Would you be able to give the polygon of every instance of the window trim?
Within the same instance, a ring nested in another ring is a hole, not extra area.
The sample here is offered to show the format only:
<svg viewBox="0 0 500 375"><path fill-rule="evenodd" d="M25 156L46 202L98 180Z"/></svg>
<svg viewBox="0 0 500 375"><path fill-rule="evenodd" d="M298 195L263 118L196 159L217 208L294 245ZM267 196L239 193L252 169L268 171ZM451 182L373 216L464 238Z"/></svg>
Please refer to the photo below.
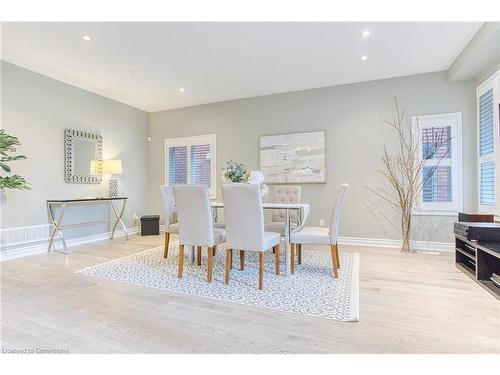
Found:
<svg viewBox="0 0 500 375"><path fill-rule="evenodd" d="M191 146L197 144L210 144L212 152L210 156L211 178L211 185L209 188L210 199L216 199L217 195L217 182L216 143L216 133L211 134L206 134L182 137L173 137L164 139L164 184L168 186L169 176L169 172L168 168L169 162L169 157L168 148L172 146ZM191 174L190 172L191 166L189 161L190 159L190 150L188 150L188 154L187 173L188 183L190 183Z"/></svg>
<svg viewBox="0 0 500 375"><path fill-rule="evenodd" d="M442 203L438 202L432 203L423 203L423 189L421 192L412 210L412 214L417 215L442 216L456 216L458 212L463 210L463 180L462 167L463 163L462 154L462 112L448 112L450 113L428 114L414 115L411 117L412 127L412 134L421 144L421 136L420 129L417 128L417 119L421 119L419 123L421 126L422 119L434 121L441 119L451 120L455 121L451 131L452 137L451 142L452 158L448 164L452 169L452 194L453 200L449 203ZM419 147L419 156L421 161L422 155L422 147ZM419 180L422 184L422 176L420 175Z"/></svg>
<svg viewBox="0 0 500 375"><path fill-rule="evenodd" d="M481 83L476 89L476 108L477 140L477 199L478 211L481 213L493 214L500 218L500 209L499 198L496 198L493 206L489 206L481 204L481 164L485 162L492 161L495 163L494 195L497 196L500 189L500 133L499 118L500 114L499 103L500 90L499 85L499 71L497 71ZM480 151L480 128L479 97L491 89L493 89L493 113L494 129L493 133L494 149L492 154L485 156L481 156Z"/></svg>

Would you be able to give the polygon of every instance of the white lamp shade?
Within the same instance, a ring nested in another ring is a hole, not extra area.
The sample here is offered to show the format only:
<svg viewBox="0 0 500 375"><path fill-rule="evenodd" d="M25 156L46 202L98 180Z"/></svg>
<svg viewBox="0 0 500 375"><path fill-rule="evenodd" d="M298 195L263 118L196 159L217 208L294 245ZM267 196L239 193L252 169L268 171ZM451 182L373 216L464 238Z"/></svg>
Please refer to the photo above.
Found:
<svg viewBox="0 0 500 375"><path fill-rule="evenodd" d="M121 160L103 160L102 169L102 173L106 174L115 175L121 175L122 173L122 165Z"/></svg>

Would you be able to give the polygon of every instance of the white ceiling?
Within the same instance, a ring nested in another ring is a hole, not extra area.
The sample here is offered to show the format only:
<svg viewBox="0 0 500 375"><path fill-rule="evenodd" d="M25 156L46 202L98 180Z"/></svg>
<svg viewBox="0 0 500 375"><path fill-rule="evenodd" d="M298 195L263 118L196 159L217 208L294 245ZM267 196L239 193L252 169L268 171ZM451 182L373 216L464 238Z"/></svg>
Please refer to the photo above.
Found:
<svg viewBox="0 0 500 375"><path fill-rule="evenodd" d="M149 112L221 101L415 74L446 70L482 24L476 23L335 23L2 23L2 59L6 61ZM371 36L362 40L361 31L370 29ZM82 35L89 35L93 41L83 41ZM359 60L362 55L369 56L365 62Z"/></svg>

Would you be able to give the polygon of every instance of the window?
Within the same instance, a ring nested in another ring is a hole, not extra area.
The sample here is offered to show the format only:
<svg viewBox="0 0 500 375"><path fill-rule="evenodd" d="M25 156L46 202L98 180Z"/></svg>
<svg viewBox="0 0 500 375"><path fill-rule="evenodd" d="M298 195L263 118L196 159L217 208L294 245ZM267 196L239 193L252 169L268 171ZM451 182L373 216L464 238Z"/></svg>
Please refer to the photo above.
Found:
<svg viewBox="0 0 500 375"><path fill-rule="evenodd" d="M165 179L167 185L184 184L203 184L208 186L211 198L216 198L216 134L177 138L171 138L165 139L166 178Z"/></svg>
<svg viewBox="0 0 500 375"><path fill-rule="evenodd" d="M456 215L457 211L462 210L462 176L461 139L462 117L461 113L449 113L444 114L413 116L412 121L413 135L418 138L420 160L425 161L420 178L420 182L423 186L414 211L415 214L429 215Z"/></svg>
<svg viewBox="0 0 500 375"><path fill-rule="evenodd" d="M500 217L500 197L498 197L500 190L500 140L499 108L498 77L499 73L497 72L478 87L477 92L477 112L478 134L478 206L480 212L491 213L495 213Z"/></svg>

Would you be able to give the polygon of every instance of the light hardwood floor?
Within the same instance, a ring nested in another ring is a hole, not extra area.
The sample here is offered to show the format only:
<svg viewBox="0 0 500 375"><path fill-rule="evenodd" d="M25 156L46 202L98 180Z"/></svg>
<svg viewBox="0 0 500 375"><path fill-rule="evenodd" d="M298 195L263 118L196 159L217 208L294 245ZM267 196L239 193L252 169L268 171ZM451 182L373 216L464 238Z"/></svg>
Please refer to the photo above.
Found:
<svg viewBox="0 0 500 375"><path fill-rule="evenodd" d="M49 348L68 349L72 353L399 353L500 353L500 302L455 268L452 255L403 255L394 249L341 247L341 251L356 251L360 253L360 321L356 323L338 322L217 301L75 274L77 270L153 247L162 245L163 236L132 236L130 241L102 241L70 249L70 255L66 257L58 253L42 254L1 263L1 329L2 348Z"/></svg>

